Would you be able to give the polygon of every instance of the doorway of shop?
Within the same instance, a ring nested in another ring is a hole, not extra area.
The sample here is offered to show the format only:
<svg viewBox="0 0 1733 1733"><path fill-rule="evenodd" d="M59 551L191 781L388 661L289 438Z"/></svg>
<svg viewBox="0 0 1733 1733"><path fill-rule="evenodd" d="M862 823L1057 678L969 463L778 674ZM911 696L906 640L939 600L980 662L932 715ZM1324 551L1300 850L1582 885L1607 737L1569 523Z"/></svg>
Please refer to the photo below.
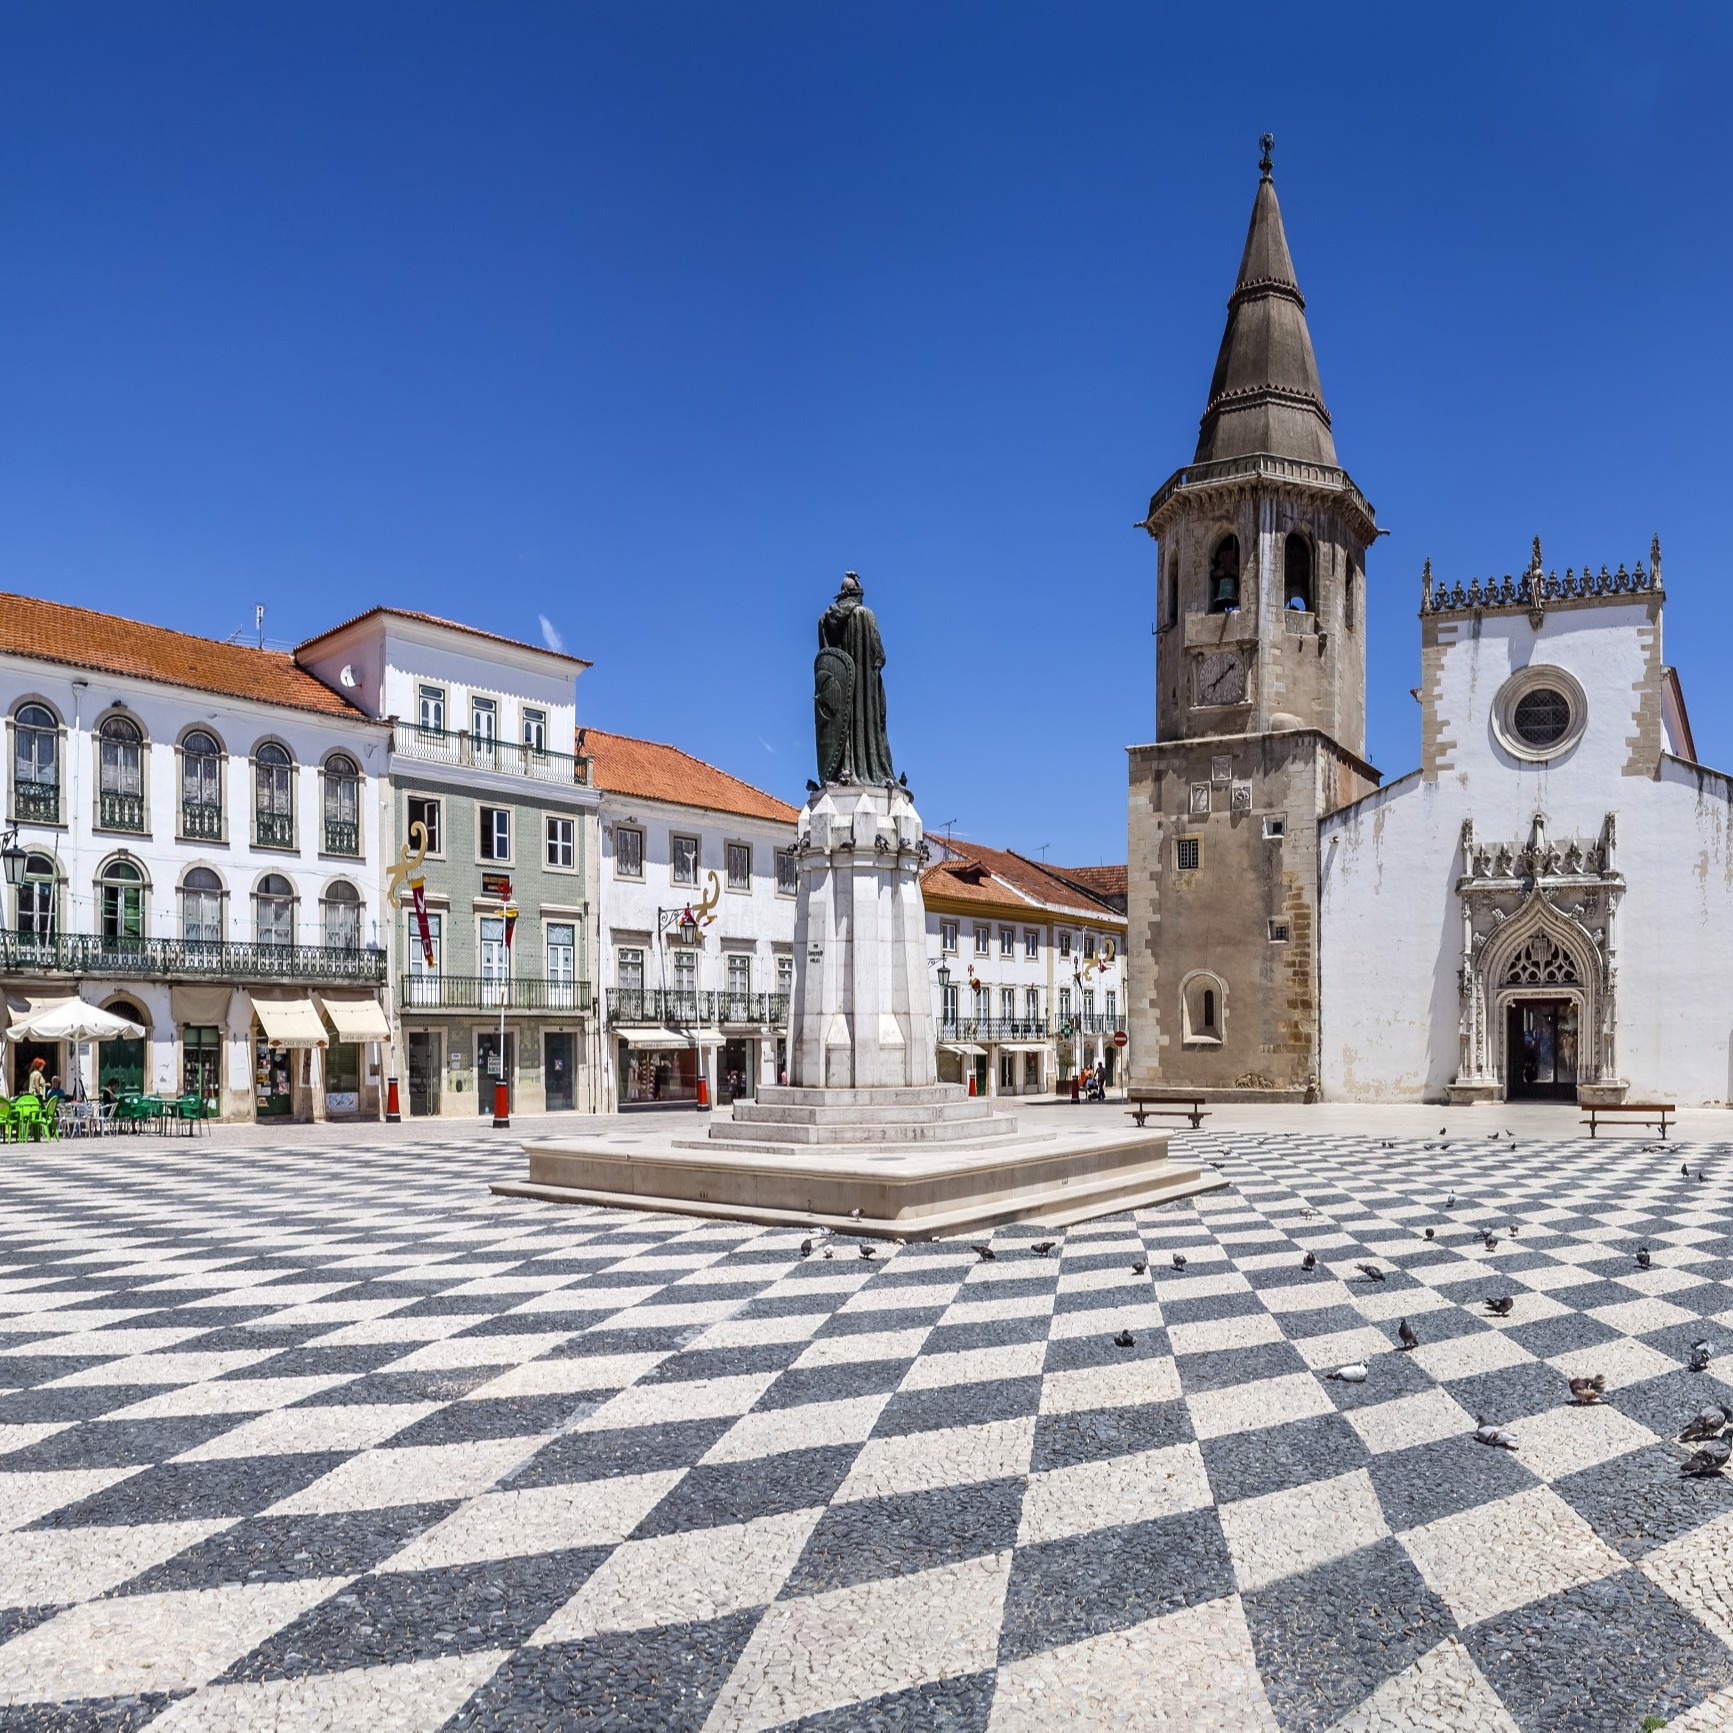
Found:
<svg viewBox="0 0 1733 1733"><path fill-rule="evenodd" d="M575 1105L575 1037L570 1033L544 1033L544 1059L545 1105L548 1111L571 1111Z"/></svg>
<svg viewBox="0 0 1733 1733"><path fill-rule="evenodd" d="M479 1114L492 1115L494 1108L494 1088L503 1075L508 1087L508 1109L515 1112L515 1033L508 1031L505 1036L503 1072L500 1063L500 1036L497 1030L478 1034L476 1046L477 1070L477 1101Z"/></svg>
<svg viewBox="0 0 1733 1733"><path fill-rule="evenodd" d="M423 1030L407 1032L407 1048L409 1111L413 1117L436 1115L440 1112L440 1042L437 1033Z"/></svg>

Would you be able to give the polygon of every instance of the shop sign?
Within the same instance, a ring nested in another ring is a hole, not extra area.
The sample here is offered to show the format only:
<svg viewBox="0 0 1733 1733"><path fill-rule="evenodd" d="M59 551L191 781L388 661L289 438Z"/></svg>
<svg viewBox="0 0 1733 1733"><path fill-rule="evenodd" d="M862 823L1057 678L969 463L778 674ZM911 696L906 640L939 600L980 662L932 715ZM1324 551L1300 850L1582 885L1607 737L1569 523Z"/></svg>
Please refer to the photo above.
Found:
<svg viewBox="0 0 1733 1733"><path fill-rule="evenodd" d="M511 881L508 874L484 872L482 876L482 895L490 897L496 897L502 900L509 899L512 893Z"/></svg>

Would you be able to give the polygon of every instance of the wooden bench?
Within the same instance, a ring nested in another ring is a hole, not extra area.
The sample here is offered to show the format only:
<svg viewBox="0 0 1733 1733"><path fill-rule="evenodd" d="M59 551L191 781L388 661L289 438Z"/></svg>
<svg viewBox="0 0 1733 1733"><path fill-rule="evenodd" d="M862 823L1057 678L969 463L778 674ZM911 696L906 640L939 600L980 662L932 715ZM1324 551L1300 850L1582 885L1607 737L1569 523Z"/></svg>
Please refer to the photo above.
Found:
<svg viewBox="0 0 1733 1733"><path fill-rule="evenodd" d="M1612 1118L1616 1123L1628 1121L1641 1125L1656 1125L1663 1139L1667 1133L1670 1115L1676 1118L1676 1107L1672 1104L1626 1102L1606 1105L1588 1105L1585 1109L1587 1117L1583 1122L1589 1126L1592 1139L1597 1135L1597 1119Z"/></svg>
<svg viewBox="0 0 1733 1733"><path fill-rule="evenodd" d="M1202 1118L1209 1116L1202 1097L1176 1097L1129 1090L1126 1099L1133 1104L1127 1111L1141 1129L1149 1116L1187 1118L1193 1129L1199 1129Z"/></svg>

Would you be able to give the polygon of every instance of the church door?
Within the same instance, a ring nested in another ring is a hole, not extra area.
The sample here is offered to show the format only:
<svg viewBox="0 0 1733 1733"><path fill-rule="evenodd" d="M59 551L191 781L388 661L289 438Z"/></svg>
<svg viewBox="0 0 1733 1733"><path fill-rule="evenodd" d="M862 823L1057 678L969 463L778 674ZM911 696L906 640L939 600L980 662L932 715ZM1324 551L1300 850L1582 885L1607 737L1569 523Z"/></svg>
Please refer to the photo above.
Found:
<svg viewBox="0 0 1733 1733"><path fill-rule="evenodd" d="M1507 1099L1574 1100L1576 1096L1578 1040L1578 1010L1574 999L1523 999L1511 1001L1507 1007L1506 1084Z"/></svg>

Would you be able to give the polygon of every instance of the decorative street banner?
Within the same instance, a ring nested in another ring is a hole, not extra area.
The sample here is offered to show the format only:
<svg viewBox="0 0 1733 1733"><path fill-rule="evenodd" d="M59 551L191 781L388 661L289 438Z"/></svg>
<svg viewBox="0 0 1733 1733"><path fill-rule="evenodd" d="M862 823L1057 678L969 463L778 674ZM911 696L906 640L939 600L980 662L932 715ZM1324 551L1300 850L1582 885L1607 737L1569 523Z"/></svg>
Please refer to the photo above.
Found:
<svg viewBox="0 0 1733 1733"><path fill-rule="evenodd" d="M425 880L416 874L408 879L424 963L430 970L436 966L425 895Z"/></svg>
<svg viewBox="0 0 1733 1733"><path fill-rule="evenodd" d="M509 953L511 947L519 912L516 906L508 903L502 910L504 925L504 943Z"/></svg>

